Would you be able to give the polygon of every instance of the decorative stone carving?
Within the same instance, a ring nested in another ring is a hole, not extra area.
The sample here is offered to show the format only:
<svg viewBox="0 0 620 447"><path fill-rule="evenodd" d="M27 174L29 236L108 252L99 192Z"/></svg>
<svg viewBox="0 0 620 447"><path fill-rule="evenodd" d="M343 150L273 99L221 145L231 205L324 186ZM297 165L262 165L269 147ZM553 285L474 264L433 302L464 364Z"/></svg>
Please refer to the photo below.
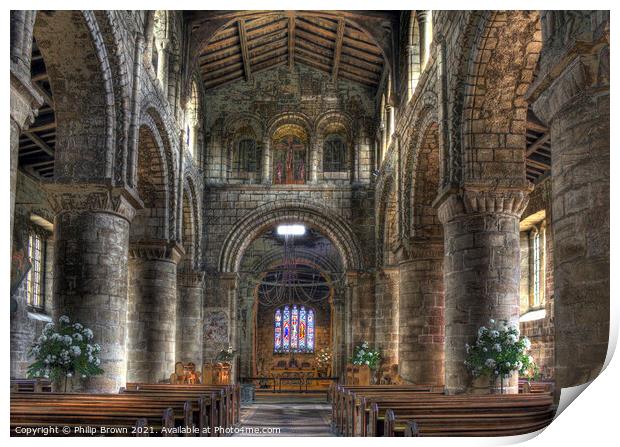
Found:
<svg viewBox="0 0 620 447"><path fill-rule="evenodd" d="M65 213L79 213L87 211L112 213L131 222L137 209L142 208L143 204L133 191L104 184L62 183L50 183L45 185L50 206L56 214Z"/></svg>
<svg viewBox="0 0 620 447"><path fill-rule="evenodd" d="M184 254L184 248L175 241L141 241L131 243L129 249L129 257L132 258L147 260L166 260L178 264Z"/></svg>

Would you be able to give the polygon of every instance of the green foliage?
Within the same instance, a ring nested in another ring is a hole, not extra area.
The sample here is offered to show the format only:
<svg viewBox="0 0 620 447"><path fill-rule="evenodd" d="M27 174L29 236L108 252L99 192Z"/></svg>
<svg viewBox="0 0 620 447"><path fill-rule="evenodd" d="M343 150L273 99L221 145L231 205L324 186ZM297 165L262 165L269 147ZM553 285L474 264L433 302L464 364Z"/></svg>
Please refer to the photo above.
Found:
<svg viewBox="0 0 620 447"><path fill-rule="evenodd" d="M476 343L472 346L466 344L467 357L465 364L474 377L483 376L508 378L514 371L518 371L521 376L530 376L538 371L532 357L528 353L531 344L527 337L520 337L519 328L515 325L508 325L507 321L503 320L498 323L491 319L489 328L483 326L479 328Z"/></svg>
<svg viewBox="0 0 620 447"><path fill-rule="evenodd" d="M355 347L353 356L350 360L352 364L357 365L367 365L373 370L377 369L381 361L381 355L379 351L370 349L368 344L365 340L362 344Z"/></svg>
<svg viewBox="0 0 620 447"><path fill-rule="evenodd" d="M28 354L36 359L28 368L27 375L31 378L42 377L56 380L65 377L77 376L84 378L102 374L104 370L99 367L100 363L99 355L101 348L98 344L91 344L94 337L92 330L84 327L79 323L71 323L68 317L60 316L57 325L48 322L37 340L31 347Z"/></svg>

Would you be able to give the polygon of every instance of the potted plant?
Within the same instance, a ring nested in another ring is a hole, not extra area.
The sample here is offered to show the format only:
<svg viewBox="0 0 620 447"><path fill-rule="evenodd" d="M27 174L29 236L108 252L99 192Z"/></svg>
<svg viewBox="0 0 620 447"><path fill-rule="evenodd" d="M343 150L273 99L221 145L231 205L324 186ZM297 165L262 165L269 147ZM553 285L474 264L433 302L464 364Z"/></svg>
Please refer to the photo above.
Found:
<svg viewBox="0 0 620 447"><path fill-rule="evenodd" d="M100 346L93 342L94 334L91 330L76 322L72 324L67 316L62 315L58 320L57 326L50 322L45 326L41 334L29 350L29 356L34 357L35 361L28 368L27 374L29 378L43 377L58 381L64 378L64 391L67 391L67 380L72 377L85 378L101 374L105 371L99 367L101 362L98 356L101 350Z"/></svg>
<svg viewBox="0 0 620 447"><path fill-rule="evenodd" d="M513 324L509 325L506 320L501 320L498 324L494 319L490 319L490 328L483 326L479 328L476 343L472 346L466 343L465 347L467 354L465 364L474 377L489 376L491 392L499 377L500 383L500 392L504 394L504 379L508 379L515 371L522 375L536 369L533 359L528 353L531 345L530 340L526 337L521 337L518 326Z"/></svg>

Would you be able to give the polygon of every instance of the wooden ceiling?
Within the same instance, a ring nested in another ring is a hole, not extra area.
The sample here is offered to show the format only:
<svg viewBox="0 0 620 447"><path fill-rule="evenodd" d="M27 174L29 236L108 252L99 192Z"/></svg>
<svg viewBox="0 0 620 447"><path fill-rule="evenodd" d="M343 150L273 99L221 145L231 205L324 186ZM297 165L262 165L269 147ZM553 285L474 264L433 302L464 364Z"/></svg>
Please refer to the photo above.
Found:
<svg viewBox="0 0 620 447"><path fill-rule="evenodd" d="M551 166L551 146L549 129L540 122L531 109L529 109L526 127L526 173L527 179L534 183L538 183L550 174Z"/></svg>
<svg viewBox="0 0 620 447"><path fill-rule="evenodd" d="M39 92L44 99L44 105L38 110L38 114L33 124L25 131L20 134L19 147L19 165L22 170L38 178L51 178L53 175L55 155L56 131L56 121L54 109L54 102L46 68L43 59L35 41L33 41L31 73L34 88Z"/></svg>
<svg viewBox="0 0 620 447"><path fill-rule="evenodd" d="M318 12L308 12L290 11L243 14L241 10L238 17L234 17L207 42L199 51L199 63L206 90L242 79L249 81L255 73L287 64L291 69L296 62L331 74L333 80L341 78L374 87L380 83L384 65L384 59L382 51L364 31L343 16L331 15ZM193 21L193 32L198 31L202 25L199 21Z"/></svg>

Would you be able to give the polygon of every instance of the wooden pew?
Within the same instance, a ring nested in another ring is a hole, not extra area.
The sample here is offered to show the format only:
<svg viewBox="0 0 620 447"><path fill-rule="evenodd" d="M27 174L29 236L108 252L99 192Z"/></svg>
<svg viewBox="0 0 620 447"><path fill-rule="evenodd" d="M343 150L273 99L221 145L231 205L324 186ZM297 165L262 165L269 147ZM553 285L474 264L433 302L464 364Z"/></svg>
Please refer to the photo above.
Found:
<svg viewBox="0 0 620 447"><path fill-rule="evenodd" d="M11 379L11 392L51 392L51 382L47 379L38 378L34 379Z"/></svg>
<svg viewBox="0 0 620 447"><path fill-rule="evenodd" d="M345 435L350 436L355 434L358 425L357 421L364 417L359 407L364 396L377 395L387 395L407 393L427 393L432 392L439 393L443 393L443 388L437 388L431 385L411 385L383 385L357 386L339 385L334 388L332 399L332 422L336 431Z"/></svg>
<svg viewBox="0 0 620 447"><path fill-rule="evenodd" d="M239 422L240 414L240 384L230 385L216 385L194 384L153 384L131 383L127 383L127 390L139 389L142 390L160 390L165 391L173 389L182 390L224 390L226 397L227 410L231 412L228 416L229 423L232 425Z"/></svg>
<svg viewBox="0 0 620 447"><path fill-rule="evenodd" d="M77 405L71 402L58 403L48 398L40 401L32 400L23 402L11 403L11 434L18 436L25 434L17 431L18 426L22 431L26 428L32 429L52 427L58 431L53 435L64 436L76 436L85 435L84 428L107 429L107 435L127 436L134 435L152 435L173 436L172 430L175 426L175 416L172 408L155 407L151 408L137 408L124 405L112 405L108 402L101 404ZM139 432L139 427L149 427L150 430ZM69 427L72 432L66 433L61 430L65 427ZM79 429L83 431L73 431Z"/></svg>
<svg viewBox="0 0 620 447"><path fill-rule="evenodd" d="M194 427L199 428L199 434L202 434L203 419L206 411L205 402L196 401L186 396L147 396L139 395L133 396L117 394L81 394L47 393L40 394L28 393L20 393L11 395L11 408L20 410L25 406L39 405L54 408L72 408L89 410L94 407L103 406L107 409L141 409L149 410L158 409L162 411L170 407L173 411L173 427L185 427L179 430L186 436L195 436Z"/></svg>
<svg viewBox="0 0 620 447"><path fill-rule="evenodd" d="M529 381L520 379L518 385L518 392L526 394L530 393L534 394L541 393L553 393L555 384L553 381Z"/></svg>
<svg viewBox="0 0 620 447"><path fill-rule="evenodd" d="M543 428L551 422L556 411L550 395L539 394L526 396L514 395L487 395L431 396L413 399L409 401L372 402L368 433L369 436L402 436L411 431L410 422L415 422L420 436L503 436L527 433Z"/></svg>
<svg viewBox="0 0 620 447"><path fill-rule="evenodd" d="M240 390L239 386L223 385L206 385L150 384L128 384L130 389L122 389L121 393L142 394L149 394L153 395L173 393L177 395L184 395L189 396L204 393L214 393L218 403L217 410L218 416L216 425L216 419L211 416L210 421L211 433L215 433L215 427L218 426L225 428L232 426L239 422L240 406Z"/></svg>

